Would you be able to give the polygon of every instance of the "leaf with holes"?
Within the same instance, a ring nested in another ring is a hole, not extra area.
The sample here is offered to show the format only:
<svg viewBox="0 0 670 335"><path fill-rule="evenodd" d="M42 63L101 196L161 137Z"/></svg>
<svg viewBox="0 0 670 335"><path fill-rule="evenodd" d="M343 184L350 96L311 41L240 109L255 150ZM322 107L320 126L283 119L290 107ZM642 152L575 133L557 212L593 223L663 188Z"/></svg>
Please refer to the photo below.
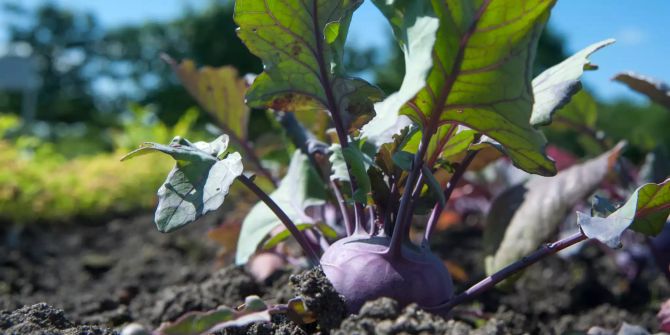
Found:
<svg viewBox="0 0 670 335"><path fill-rule="evenodd" d="M581 89L581 85L580 78L585 70L592 70L597 69L597 66L591 63L588 58L591 54L600 49L615 42L613 39L610 39L595 43L587 47L560 63L546 70L539 75L532 81L534 101L530 122L534 127L549 125L552 121L552 117L554 113L568 103L573 95Z"/></svg>
<svg viewBox="0 0 670 335"><path fill-rule="evenodd" d="M326 109L342 117L344 127L355 124L360 117L367 118L373 112L372 103L382 95L380 91L362 80L347 78L343 75L342 63L343 51L351 17L356 8L361 4L363 0L282 0L278 1L256 0L237 0L235 4L235 21L239 26L238 35L252 53L261 58L264 64L264 72L257 77L247 94L247 101L251 107L264 107L295 112Z"/></svg>
<svg viewBox="0 0 670 335"><path fill-rule="evenodd" d="M578 223L586 236L599 240L611 247L616 248L621 246L620 236L627 228L646 235L656 235L661 232L670 214L670 179L658 184L646 184L638 188L624 205L605 218L592 216L578 212Z"/></svg>
<svg viewBox="0 0 670 335"><path fill-rule="evenodd" d="M269 195L295 224L314 223L314 219L304 212L310 207L324 204L326 197L324 185L317 173L311 165L307 156L297 150L293 155L286 175L282 180L277 189ZM262 201L255 205L244 219L238 242L236 257L236 264L245 264L272 230L282 223Z"/></svg>
<svg viewBox="0 0 670 335"><path fill-rule="evenodd" d="M165 60L177 75L186 89L202 108L213 116L224 132L241 140L247 140L247 128L249 117L249 109L246 105L244 99L247 87L246 80L239 77L236 69L230 66L225 66L216 68L207 66L197 70L194 62L188 59L178 63L168 56L164 55Z"/></svg>
<svg viewBox="0 0 670 335"><path fill-rule="evenodd" d="M176 164L158 191L159 204L155 214L155 223L160 232L170 232L182 227L194 221L203 215L220 207L229 191L230 186L233 182L244 170L239 153L231 153L224 158L228 145L228 135L223 135L212 142L199 142L193 143L176 136L168 146L154 143L146 143L141 147L125 156L122 161L151 152L160 152L170 155L176 160Z"/></svg>

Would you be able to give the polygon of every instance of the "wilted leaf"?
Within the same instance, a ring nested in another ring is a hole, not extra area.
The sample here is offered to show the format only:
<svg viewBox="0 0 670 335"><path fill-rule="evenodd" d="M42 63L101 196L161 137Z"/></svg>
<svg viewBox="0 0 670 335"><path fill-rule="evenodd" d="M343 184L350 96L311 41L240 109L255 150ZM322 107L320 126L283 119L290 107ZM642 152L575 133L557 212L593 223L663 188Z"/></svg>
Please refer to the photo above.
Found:
<svg viewBox="0 0 670 335"><path fill-rule="evenodd" d="M597 239L611 247L616 248L621 246L620 237L627 228L646 235L656 235L661 232L670 214L670 179L660 184L646 184L638 188L624 205L605 218L599 217L591 217L590 215L578 212L578 223L586 236Z"/></svg>
<svg viewBox="0 0 670 335"><path fill-rule="evenodd" d="M270 315L267 305L257 296L250 296L245 299L244 305L238 309L222 306L213 311L205 312L191 312L186 314L173 322L163 323L154 333L158 335L192 335L209 334L220 331L227 328L243 326L255 322L270 322Z"/></svg>
<svg viewBox="0 0 670 335"><path fill-rule="evenodd" d="M613 149L595 158L562 171L555 177L534 176L518 190L526 193L502 194L493 202L492 210L489 214L485 234L486 243L491 251L497 247L495 254L486 257L486 268L488 275L495 272L535 250L553 234L564 219L569 210L593 192L611 170L615 164L624 145L620 144ZM511 200L520 205L516 211L510 211L513 206L497 204ZM493 210L497 208L513 215L509 221L509 216ZM495 243L499 241L499 246Z"/></svg>
<svg viewBox="0 0 670 335"><path fill-rule="evenodd" d="M546 70L536 77L532 82L534 98L534 102L530 122L535 127L547 125L551 123L553 114L569 102L572 96L581 89L581 85L580 78L585 70L592 70L598 68L587 59L591 54L600 49L615 42L614 38L595 43L587 47L560 63Z"/></svg>
<svg viewBox="0 0 670 335"><path fill-rule="evenodd" d="M234 19L239 26L238 35L252 53L261 58L264 64L264 72L259 75L247 93L247 101L251 107L263 107L293 112L329 109L331 113L338 113L345 119L346 127L360 117L365 117L373 112L372 103L381 96L381 92L362 80L345 78L341 68L344 44L352 14L363 0L314 0L310 1L294 0L277 1L257 0L237 0L235 4Z"/></svg>
<svg viewBox="0 0 670 335"><path fill-rule="evenodd" d="M211 143L201 142L191 143L177 136L168 146L154 143L146 143L140 148L126 155L122 160L126 160L144 154L154 152L160 152L170 155L176 160L176 164L158 191L159 204L155 214L155 222L159 231L164 232L170 232L194 221L203 215L220 207L229 191L230 186L233 182L244 170L239 153L231 153L221 160L220 158L226 152L228 144L228 136L222 135Z"/></svg>
<svg viewBox="0 0 670 335"><path fill-rule="evenodd" d="M632 89L647 96L653 101L663 106L668 109L670 109L670 87L665 83L655 79L631 72L617 74L613 79L625 84Z"/></svg>
<svg viewBox="0 0 670 335"><path fill-rule="evenodd" d="M270 196L295 224L314 223L314 219L307 215L304 211L309 207L324 204L326 197L324 185L317 173L311 165L307 156L297 150L293 154L286 176L282 180L277 188ZM245 264L256 251L259 245L274 228L282 224L275 214L262 202L258 202L244 219L238 242L236 257L236 264Z"/></svg>
<svg viewBox="0 0 670 335"><path fill-rule="evenodd" d="M186 89L202 108L212 115L226 132L241 140L246 140L249 115L249 109L246 105L244 99L247 87L245 79L239 77L236 68L229 66L215 68L207 66L197 69L193 61L187 59L179 63L168 56L163 57L177 75Z"/></svg>

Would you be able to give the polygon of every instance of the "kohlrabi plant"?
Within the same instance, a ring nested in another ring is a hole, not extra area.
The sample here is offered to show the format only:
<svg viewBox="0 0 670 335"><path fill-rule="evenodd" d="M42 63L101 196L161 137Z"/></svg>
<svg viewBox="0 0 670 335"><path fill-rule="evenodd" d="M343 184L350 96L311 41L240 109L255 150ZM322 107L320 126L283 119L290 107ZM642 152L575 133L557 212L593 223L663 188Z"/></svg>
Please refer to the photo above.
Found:
<svg viewBox="0 0 670 335"><path fill-rule="evenodd" d="M455 296L450 273L428 247L437 221L456 185L473 163L490 158L484 151L496 151L507 156L518 169L545 177L556 175L555 163L545 154L546 139L539 128L552 123L552 117L581 87L579 79L584 71L597 68L587 60L592 53L614 41L597 42L532 79L532 70L537 43L555 1L449 0L376 0L372 1L387 18L405 58L405 75L400 90L386 97L374 86L361 79L347 77L342 60L350 19L362 0L236 0L234 16L240 40L264 62L264 69L249 86L230 68L196 70L193 64L170 61L186 86L203 108L215 115L223 134L213 141L192 143L179 137L166 145L147 143L125 158L158 151L172 156L177 163L158 192L159 202L155 217L157 228L164 233L175 230L220 207L235 181L252 191L260 200L243 221L235 262L243 265L260 249L273 246L291 236L298 242L310 264L320 265L328 279L344 298L350 312L357 312L364 302L386 295L405 305L416 302L423 309L442 314L513 275L542 258L591 237L616 247L622 232L628 228L652 236L660 231L670 211L670 182L642 185L624 205L602 217L578 214L579 232L543 247L518 260L496 259L491 276ZM266 110L277 118L294 149L283 179L273 186L277 173L258 154L260 148L247 140L249 113ZM622 148L618 147L590 164L601 167L587 183L568 191L548 177L529 185L541 193L556 189L564 191L554 202L528 205L568 207L573 198L588 196ZM297 121L326 113L331 130L318 134ZM425 228L422 241L411 241L409 231L413 223ZM253 174L244 173L246 165L272 183L257 184ZM304 310L276 306L260 309L267 320L268 311ZM209 320L199 331L218 327L210 315L197 316ZM235 319L235 313L225 309L225 325ZM537 214L532 220L554 220ZM342 238L331 244L333 232Z"/></svg>

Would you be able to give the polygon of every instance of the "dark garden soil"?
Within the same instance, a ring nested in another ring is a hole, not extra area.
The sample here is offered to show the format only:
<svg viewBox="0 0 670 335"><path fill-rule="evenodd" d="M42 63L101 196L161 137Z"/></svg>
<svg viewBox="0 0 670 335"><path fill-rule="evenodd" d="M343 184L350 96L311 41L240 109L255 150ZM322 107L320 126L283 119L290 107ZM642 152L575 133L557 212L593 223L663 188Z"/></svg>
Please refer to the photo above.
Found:
<svg viewBox="0 0 670 335"><path fill-rule="evenodd" d="M653 333L659 331L655 315L662 300L670 297L670 286L665 278L649 263L635 280L629 280L615 265L614 258L594 243L586 246L569 262L559 257L552 257L530 268L522 279L506 292L492 291L473 303L458 308L451 319L443 319L411 306L401 309L393 300L381 299L367 304L358 315L346 316L342 302L318 269L291 276L291 270L280 271L262 283L257 283L243 269L232 266L216 267L217 245L204 237L206 231L221 220L214 215L177 233L167 235L156 232L150 216L119 219L97 224L89 222L77 225L27 227L20 230L4 225L0 232L0 334L117 334L130 321L152 327L176 318L188 311L212 309L221 304L237 307L247 295L256 294L271 302L285 302L297 294L305 296L308 307L319 315L319 323L299 327L280 315L274 315L272 324L256 324L240 329L229 330L224 334L304 334L327 329L334 334L580 334L596 326L603 328L599 334L615 334L624 323L636 325ZM450 262L453 272L462 267L466 276L460 274L456 283L460 290L483 276L481 241L481 232L475 228L460 227L440 234L438 254ZM629 334L644 334L640 328L628 326L621 331Z"/></svg>

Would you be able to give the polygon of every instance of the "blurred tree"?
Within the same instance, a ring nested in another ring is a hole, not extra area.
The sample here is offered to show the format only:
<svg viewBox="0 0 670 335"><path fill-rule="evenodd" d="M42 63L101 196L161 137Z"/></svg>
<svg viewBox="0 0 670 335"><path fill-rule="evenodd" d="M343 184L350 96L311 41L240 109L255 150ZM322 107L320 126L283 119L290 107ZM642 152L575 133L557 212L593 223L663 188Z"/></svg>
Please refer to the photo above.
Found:
<svg viewBox="0 0 670 335"><path fill-rule="evenodd" d="M233 65L242 73L258 73L263 69L260 60L251 54L235 34L236 25L233 20L233 1L215 0L203 11L186 10L183 16L171 22L152 22L137 26L129 26L111 30L98 44L97 52L111 64L105 67L104 75L117 81L130 82L130 90L123 95L134 100L140 99L142 103L156 105L160 119L172 125L187 108L194 105L194 101L182 87L167 65L160 58L160 53L166 53L178 60L185 58L193 59L198 65L220 66L225 65Z"/></svg>
<svg viewBox="0 0 670 335"><path fill-rule="evenodd" d="M83 121L93 122L95 106L90 83L95 74L89 71L92 59L92 50L94 42L101 38L103 32L93 15L62 9L51 3L46 3L33 10L28 10L20 5L13 3L2 8L15 19L8 22L8 54L31 56L36 63L43 83L38 94L37 119L51 122L58 121L66 122ZM0 99L0 110L16 112L20 110L20 97L3 93Z"/></svg>

